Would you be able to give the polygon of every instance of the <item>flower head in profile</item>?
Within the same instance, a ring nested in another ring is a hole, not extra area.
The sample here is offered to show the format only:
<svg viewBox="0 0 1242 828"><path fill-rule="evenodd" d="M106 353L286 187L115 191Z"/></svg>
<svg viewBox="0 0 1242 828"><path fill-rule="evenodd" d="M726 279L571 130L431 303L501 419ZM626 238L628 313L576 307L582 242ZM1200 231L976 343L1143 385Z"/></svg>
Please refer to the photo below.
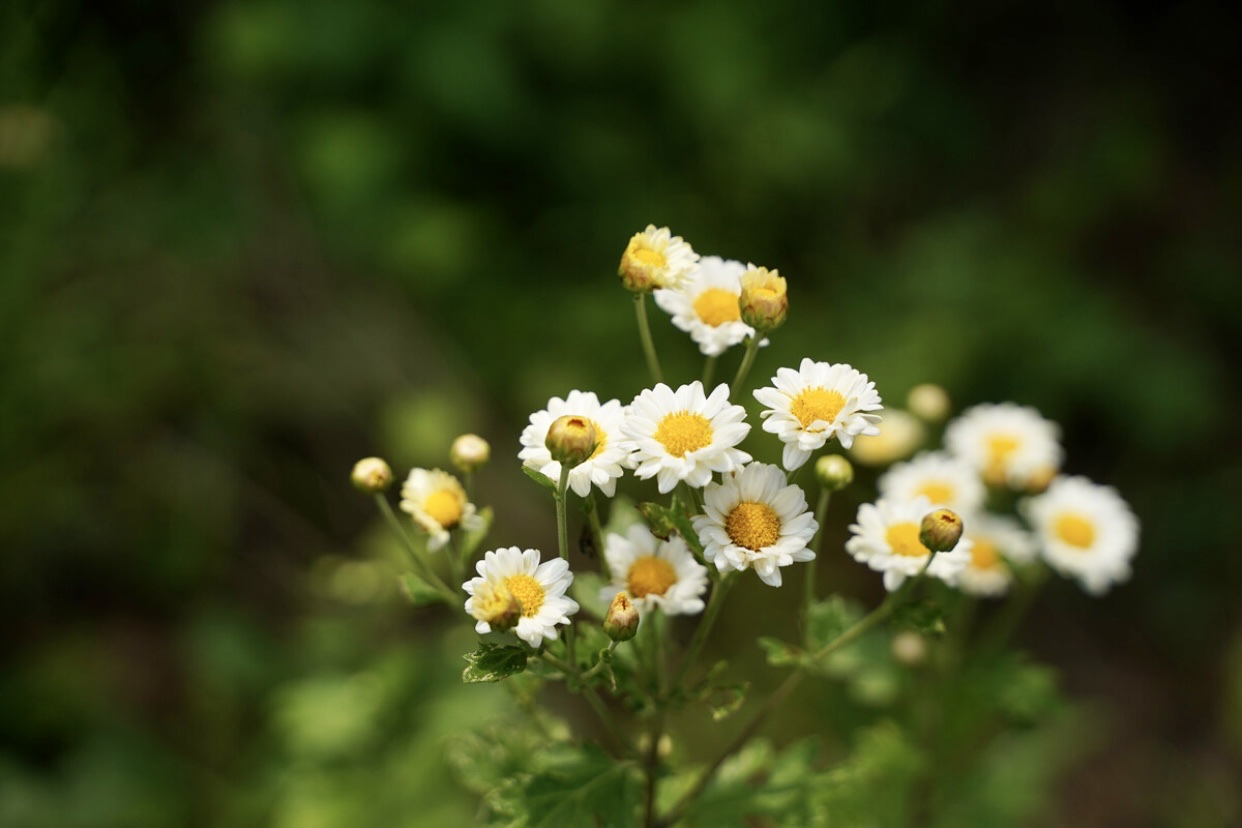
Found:
<svg viewBox="0 0 1242 828"><path fill-rule="evenodd" d="M966 516L972 515L983 506L986 493L984 486L972 468L964 462L944 452L926 452L909 461L896 464L878 479L880 497L895 500L911 500L921 495L926 497L933 505L946 507Z"/></svg>
<svg viewBox="0 0 1242 828"><path fill-rule="evenodd" d="M547 408L532 414L520 437L522 448L518 455L525 465L556 481L561 474L561 464L554 459L545 442L551 425L563 416L577 416L589 420L595 431L595 449L587 459L570 470L568 481L570 488L581 497L586 497L593 485L609 498L615 493L616 481L623 473L623 463L631 451L628 441L622 438L621 431L624 420L624 410L619 401L613 400L601 404L594 393L572 390L565 399L554 397L548 401Z"/></svg>
<svg viewBox="0 0 1242 828"><path fill-rule="evenodd" d="M972 543L970 560L958 575L958 586L962 591L976 596L991 597L1003 595L1009 590L1014 577L1012 565L1029 562L1036 553L1035 539L1012 518L983 512L972 515L967 521L966 536Z"/></svg>
<svg viewBox="0 0 1242 828"><path fill-rule="evenodd" d="M768 409L761 413L764 430L778 435L785 444L782 461L785 468L792 471L805 463L813 453L834 436L848 449L857 435L879 433L876 424L882 419L871 412L882 409L880 397L867 377L847 364L831 364L803 358L798 370L779 368L771 386L754 390L754 397Z"/></svg>
<svg viewBox="0 0 1242 828"><path fill-rule="evenodd" d="M722 572L751 569L768 585L779 587L782 582L781 567L814 559L815 553L808 547L819 526L808 509L805 495L800 487L787 483L785 473L774 464L752 463L735 473L724 476L720 483L711 483L703 490L704 513L693 518L693 525L704 547L705 558Z"/></svg>
<svg viewBox="0 0 1242 828"><path fill-rule="evenodd" d="M789 306L786 281L777 271L749 264L741 276L739 304L741 318L744 323L763 333L771 332L782 325L786 318Z"/></svg>
<svg viewBox="0 0 1242 828"><path fill-rule="evenodd" d="M629 527L626 535L608 534L605 540L604 557L613 580L601 590L601 598L611 600L619 591L624 591L641 614L658 607L667 615L687 615L700 613L704 607L702 596L707 587L707 570L695 560L683 539L673 534L668 540L659 540L642 522Z"/></svg>
<svg viewBox="0 0 1242 828"><path fill-rule="evenodd" d="M566 562L560 557L540 564L540 551L532 549L521 550L517 546L488 551L475 567L479 575L462 585L470 597L465 603L465 611L476 619L476 631L481 634L492 632L494 622L511 620L514 599L520 608L520 616L511 628L516 635L532 647L539 647L545 639L554 640L559 636L555 625L571 623L569 617L578 611L579 604L564 595L574 579Z"/></svg>
<svg viewBox="0 0 1242 828"><path fill-rule="evenodd" d="M909 577L916 575L927 565L927 574L953 584L964 566L969 562L972 545L968 537L963 537L952 551L938 553L928 562L931 551L919 541L920 526L925 515L932 510L932 503L925 497L920 496L912 500L894 500L884 499L860 505L857 522L849 527L853 536L846 543L846 550L858 561L883 574L886 589L893 592Z"/></svg>
<svg viewBox="0 0 1242 828"><path fill-rule="evenodd" d="M401 490L400 508L411 515L418 526L429 534L428 546L433 551L441 548L449 541L449 532L458 526L469 530L481 524L474 505L469 502L465 490L456 477L439 469L428 470L417 468L411 471Z"/></svg>
<svg viewBox="0 0 1242 828"><path fill-rule="evenodd" d="M924 444L928 432L921 420L903 409L885 408L883 421L876 424L877 433L858 435L849 450L850 457L860 465L875 467L884 466L910 457Z"/></svg>
<svg viewBox="0 0 1242 828"><path fill-rule="evenodd" d="M649 224L646 229L631 238L621 258L618 272L623 284L628 290L638 293L665 288L677 288L687 279L698 265L699 256L681 236L673 236L667 227L658 228Z"/></svg>
<svg viewBox="0 0 1242 828"><path fill-rule="evenodd" d="M741 320L739 304L742 274L746 269L740 262L724 260L713 255L701 259L698 268L679 289L658 289L654 295L657 305L672 316L672 322L678 328L688 333L705 356L717 356L755 333L754 329Z"/></svg>
<svg viewBox="0 0 1242 828"><path fill-rule="evenodd" d="M696 381L674 390L662 383L640 393L628 407L622 431L635 448L630 461L640 479L656 477L660 494L669 493L682 479L695 488L706 486L713 472L730 472L751 460L750 455L734 447L749 433L750 425L744 422L745 408L728 403L728 385L718 385L709 396L705 396L702 384Z"/></svg>
<svg viewBox="0 0 1242 828"><path fill-rule="evenodd" d="M1039 542L1043 558L1061 574L1075 578L1090 594L1102 594L1113 584L1127 580L1130 574L1130 561L1138 550L1139 522L1127 504L1113 488L1096 484L1084 477L1055 477L1045 493L1031 498L1024 505L1024 512Z"/></svg>
<svg viewBox="0 0 1242 828"><path fill-rule="evenodd" d="M1061 464L1063 452L1059 440L1059 426L1043 417L1033 408L1010 403L976 405L966 410L946 427L944 440L947 450L972 465L987 483L1021 490L1042 489L1053 477Z"/></svg>

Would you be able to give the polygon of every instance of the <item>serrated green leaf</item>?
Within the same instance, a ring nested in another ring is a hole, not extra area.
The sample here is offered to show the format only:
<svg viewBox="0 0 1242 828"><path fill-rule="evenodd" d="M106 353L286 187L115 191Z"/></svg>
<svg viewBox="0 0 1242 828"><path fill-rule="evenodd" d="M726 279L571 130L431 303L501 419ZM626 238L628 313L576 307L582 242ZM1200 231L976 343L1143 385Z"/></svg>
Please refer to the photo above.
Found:
<svg viewBox="0 0 1242 828"><path fill-rule="evenodd" d="M759 637L758 644L765 651L769 665L780 667L797 666L803 664L806 653L778 639L770 637Z"/></svg>
<svg viewBox="0 0 1242 828"><path fill-rule="evenodd" d="M637 770L631 763L614 760L595 747L588 746L580 749L565 749L563 759L547 770L532 777L523 786L522 804L525 820L519 823L530 828L566 828L570 826L599 826L603 828L633 828L639 824L639 807L641 800L641 781Z"/></svg>
<svg viewBox="0 0 1242 828"><path fill-rule="evenodd" d="M425 606L445 600L444 595L438 590L429 585L412 573L405 573L398 576L400 590L413 606Z"/></svg>
<svg viewBox="0 0 1242 828"><path fill-rule="evenodd" d="M521 470L530 478L540 485L554 492L556 492L558 486L557 481L552 480L551 478L532 468L524 465Z"/></svg>
<svg viewBox="0 0 1242 828"><path fill-rule="evenodd" d="M493 509L489 506L479 510L477 514L478 524L472 529L465 531L462 536L462 554L465 561L469 562L480 545L487 536L493 523L494 516Z"/></svg>
<svg viewBox="0 0 1242 828"><path fill-rule="evenodd" d="M945 615L944 609L930 600L903 605L894 610L891 617L891 622L895 628L912 630L925 635L934 636L942 635L945 631L944 619Z"/></svg>
<svg viewBox="0 0 1242 828"><path fill-rule="evenodd" d="M468 663L462 674L463 683L495 682L525 670L529 651L524 647L505 645L499 645L481 641L478 649L462 656Z"/></svg>

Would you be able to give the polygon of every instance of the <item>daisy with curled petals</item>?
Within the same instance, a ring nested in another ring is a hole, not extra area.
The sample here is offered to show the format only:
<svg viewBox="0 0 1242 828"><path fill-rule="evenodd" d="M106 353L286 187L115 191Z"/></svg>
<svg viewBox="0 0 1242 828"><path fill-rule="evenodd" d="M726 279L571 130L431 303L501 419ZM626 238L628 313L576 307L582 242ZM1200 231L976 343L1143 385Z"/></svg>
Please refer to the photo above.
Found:
<svg viewBox="0 0 1242 828"><path fill-rule="evenodd" d="M602 600L609 601L620 591L626 592L637 609L644 614L654 608L660 608L666 615L688 615L700 613L704 608L702 596L707 586L707 569L695 560L683 539L673 534L667 541L660 540L642 523L630 527L626 535L610 534L606 536L604 556L612 579L610 584L602 588L600 593Z"/></svg>
<svg viewBox="0 0 1242 828"><path fill-rule="evenodd" d="M962 591L972 595L987 597L1003 595L1009 590L1014 577L1011 565L1029 562L1036 553L1034 538L1010 517L976 512L965 520L965 537L971 541L970 560L958 575L958 586Z"/></svg>
<svg viewBox="0 0 1242 828"><path fill-rule="evenodd" d="M853 536L846 543L846 550L858 561L883 574L884 587L890 592L899 588L906 578L915 576L927 565L927 574L954 585L959 574L970 559L971 541L964 536L952 551L936 553L928 566L930 550L919 541L921 521L933 507L926 497L920 496L912 500L881 499L873 503L865 503L860 506L856 523L849 527Z"/></svg>
<svg viewBox="0 0 1242 828"><path fill-rule="evenodd" d="M1138 547L1139 522L1126 503L1112 487L1098 485L1083 477L1058 477L1053 480L1046 492L1025 502L1023 510L1039 541L1044 559L1061 574L1077 579L1084 589L1093 594L1103 594L1112 584L1126 580L1130 574L1130 562Z"/></svg>
<svg viewBox="0 0 1242 828"><path fill-rule="evenodd" d="M1059 440L1059 426L1042 417L1036 409L1011 403L974 405L948 424L944 437L946 450L968 462L990 485L1007 486L1016 489L1043 489L1060 468L1063 452Z"/></svg>
<svg viewBox="0 0 1242 828"><path fill-rule="evenodd" d="M521 550L517 546L488 551L475 567L479 575L462 585L470 597L465 604L466 612L476 619L476 631L483 635L492 631L492 624L499 621L512 596L520 605L520 616L512 629L517 636L532 647L539 647L545 639L554 641L559 636L555 625L571 623L569 617L579 610L577 602L564 595L574 579L565 560L557 558L540 564L540 551L532 549Z"/></svg>
<svg viewBox="0 0 1242 828"><path fill-rule="evenodd" d="M673 236L667 227L658 228L649 224L646 229L631 238L622 256L618 271L625 288L635 292L643 292L664 288L678 288L698 266L699 256L681 236Z"/></svg>
<svg viewBox="0 0 1242 828"><path fill-rule="evenodd" d="M984 486L972 468L962 461L944 452L925 452L908 461L894 465L878 479L880 497L896 500L911 500L921 495L927 497L934 507L944 507L968 516L982 508L986 494Z"/></svg>
<svg viewBox="0 0 1242 828"><path fill-rule="evenodd" d="M778 588L782 582L780 567L815 559L815 553L808 547L818 528L801 487L787 483L785 474L778 466L752 462L737 473L724 476L720 483L711 483L704 490L704 514L693 516L693 525L704 547L705 558L722 572L752 568L764 583Z"/></svg>
<svg viewBox="0 0 1242 828"><path fill-rule="evenodd" d="M613 399L601 405L595 393L572 390L564 400L556 396L550 399L546 409L533 413L520 438L523 447L518 455L525 465L534 469L554 481L560 480L561 464L553 459L545 443L550 425L562 416L578 416L589 420L595 431L597 446L589 458L569 471L568 485L579 497L587 497L593 484L608 498L615 494L616 481L623 473L623 465L631 450L629 442L621 438L621 430L624 420L624 409L619 401Z"/></svg>
<svg viewBox="0 0 1242 828"><path fill-rule="evenodd" d="M474 504L469 502L464 489L456 477L439 469L428 470L416 468L411 471L401 490L400 508L411 515L418 526L429 534L428 548L434 552L448 543L450 530L459 527L473 529L481 525Z"/></svg>
<svg viewBox="0 0 1242 828"><path fill-rule="evenodd" d="M718 356L729 348L756 334L753 328L741 321L739 303L742 274L747 270L741 262L724 260L719 257L709 256L701 259L699 267L680 288L656 290L654 297L657 305L672 316L673 325L689 334L705 356Z"/></svg>
<svg viewBox="0 0 1242 828"><path fill-rule="evenodd" d="M697 381L674 390L662 383L640 393L631 403L621 430L623 435L631 441L634 451L629 460L640 479L657 478L659 493L668 494L682 479L695 488L706 486L713 472L731 472L750 460L750 455L734 447L749 433L750 426L743 421L746 415L743 406L728 403L728 385L719 384L709 396L705 396L702 384Z"/></svg>
<svg viewBox="0 0 1242 828"><path fill-rule="evenodd" d="M877 425L881 417L868 413L882 409L880 397L867 377L847 364L831 364L803 358L798 370L779 368L772 386L754 390L754 397L768 409L761 413L764 430L778 435L784 443L783 464L790 471L800 467L834 435L847 450L857 435L874 435L879 433Z"/></svg>

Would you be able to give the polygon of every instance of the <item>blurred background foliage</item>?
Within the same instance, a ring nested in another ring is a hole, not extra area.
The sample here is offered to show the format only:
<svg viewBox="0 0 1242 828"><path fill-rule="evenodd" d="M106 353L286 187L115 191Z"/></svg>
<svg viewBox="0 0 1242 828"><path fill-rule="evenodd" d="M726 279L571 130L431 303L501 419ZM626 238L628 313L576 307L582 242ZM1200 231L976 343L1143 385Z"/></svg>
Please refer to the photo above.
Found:
<svg viewBox="0 0 1242 828"><path fill-rule="evenodd" d="M497 458L479 484L499 516L491 545L554 546L552 510L516 468L517 435L529 412L574 387L627 401L646 383L627 296L615 285L615 263L628 236L649 222L669 225L701 251L781 268L794 300L789 322L758 360L756 379L804 356L853 363L893 402L922 380L945 384L959 405L1014 399L1063 424L1070 470L1119 487L1144 523L1134 581L1097 601L1060 581L1043 596L1019 641L1048 665L1078 712L986 765L978 787L1031 800L1002 812L950 801L948 825L1004 815L1009 824L1210 826L1242 823L1242 513L1230 500L1242 487L1238 367L1242 129L1237 7L1208 0L1153 7L1119 3L684 4L486 0L410 4L277 0L183 4L8 1L0 7L0 541L0 825L468 825L475 805L442 764L443 739L512 704L502 690L458 687L459 657L473 642L458 616L405 606L394 590L392 551L369 506L345 484L353 459L378 452L398 469L446 463L450 438L471 429L492 440ZM721 653L756 666L773 593L756 586L733 596L759 609L726 617L716 637ZM698 375L693 346L660 317L655 335L673 379ZM839 555L822 569L825 585L872 602L877 579ZM842 732L841 688L819 688L802 711L822 731ZM687 718L686 743L720 740L709 720ZM900 750L877 736L878 751L900 765Z"/></svg>

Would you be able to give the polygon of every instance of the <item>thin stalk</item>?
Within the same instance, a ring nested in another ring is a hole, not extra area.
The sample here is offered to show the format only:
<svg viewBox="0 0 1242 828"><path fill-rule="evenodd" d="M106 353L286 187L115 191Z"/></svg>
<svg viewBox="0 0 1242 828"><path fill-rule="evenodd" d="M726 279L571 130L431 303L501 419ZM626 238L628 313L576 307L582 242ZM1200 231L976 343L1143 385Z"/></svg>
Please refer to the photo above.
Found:
<svg viewBox="0 0 1242 828"><path fill-rule="evenodd" d="M758 335L748 337L746 341L746 348L743 359L730 387L730 399L736 398L754 362L760 341Z"/></svg>
<svg viewBox="0 0 1242 828"><path fill-rule="evenodd" d="M395 533L401 540L411 560L416 574L440 593L447 603L458 603L459 596L439 577L401 524L387 500L382 494L376 494L375 498L380 510Z"/></svg>
<svg viewBox="0 0 1242 828"><path fill-rule="evenodd" d="M648 321L646 307L646 300L647 292L637 292L635 296L635 305L640 338L647 364L653 383L662 382L662 373Z"/></svg>
<svg viewBox="0 0 1242 828"><path fill-rule="evenodd" d="M644 826L654 825L656 798L660 763L659 758L659 744L665 729L668 709L666 704L658 704L649 733L650 742L644 760L645 785L644 794ZM663 699L665 695L664 656L663 638L667 628L663 614L658 611L651 613L653 630L652 655L652 670L656 699Z"/></svg>
<svg viewBox="0 0 1242 828"><path fill-rule="evenodd" d="M706 390L710 390L718 359L718 356L708 356L705 360L701 383Z"/></svg>
<svg viewBox="0 0 1242 828"><path fill-rule="evenodd" d="M567 508L568 492L568 480L571 468L562 462L555 498L558 533L558 548L560 558L568 562L569 551L568 538ZM571 624L566 627L565 635L567 656L571 664L576 664L574 651L575 647L576 633L575 627Z"/></svg>
<svg viewBox="0 0 1242 828"><path fill-rule="evenodd" d="M731 571L723 576L715 588L710 598L702 621L696 629L677 673L673 680L668 686L673 688L680 687L686 675L697 659L711 629L720 613L725 597L735 578L736 573Z"/></svg>
<svg viewBox="0 0 1242 828"><path fill-rule="evenodd" d="M825 534L824 527L825 518L831 495L831 491L826 487L822 487L814 515L817 526L816 534L812 541L811 547L816 556L808 562L805 569L804 622L809 619L810 610L815 601L815 595L817 564L821 555L822 538Z"/></svg>
<svg viewBox="0 0 1242 828"><path fill-rule="evenodd" d="M597 715L605 730L625 755L631 755L635 752L627 740L616 730L605 706L599 696L593 688L582 683L583 675L577 671L571 662L566 662L542 650L537 656L547 663L563 672L566 676L577 680L582 694Z"/></svg>
<svg viewBox="0 0 1242 828"><path fill-rule="evenodd" d="M611 572L607 570L606 558L603 557L604 545L603 531L599 515L599 505L595 495L593 486L588 495L589 505L589 522L596 552L604 563L605 574L611 576Z"/></svg>

